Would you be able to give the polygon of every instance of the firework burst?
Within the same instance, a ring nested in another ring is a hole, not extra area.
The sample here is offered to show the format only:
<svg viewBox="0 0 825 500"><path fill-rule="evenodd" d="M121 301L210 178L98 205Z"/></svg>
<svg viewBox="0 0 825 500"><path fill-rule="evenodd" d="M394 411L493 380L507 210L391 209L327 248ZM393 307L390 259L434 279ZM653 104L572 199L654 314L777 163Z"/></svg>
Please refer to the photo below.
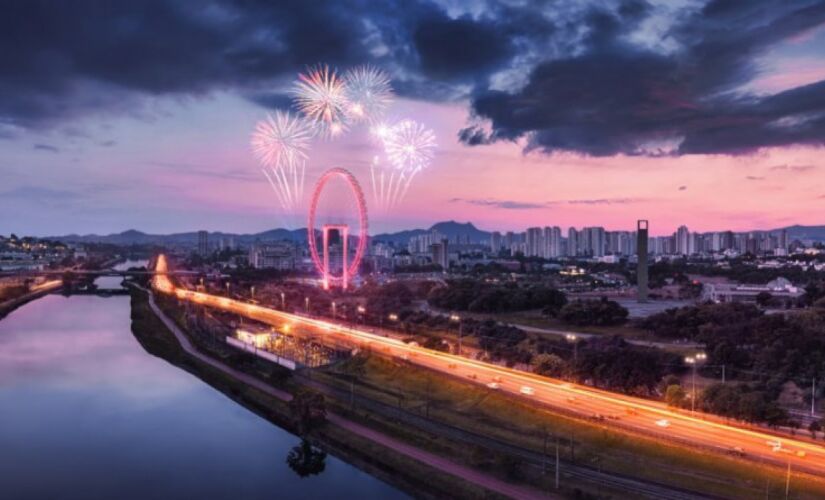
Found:
<svg viewBox="0 0 825 500"><path fill-rule="evenodd" d="M316 67L308 69L306 73L299 74L293 90L297 106L304 114L317 128L321 135L328 137L334 137L346 131L347 125L347 107L348 103L345 82L336 72L324 64Z"/></svg>
<svg viewBox="0 0 825 500"><path fill-rule="evenodd" d="M305 167L310 144L314 134L312 124L300 116L294 116L287 112L276 111L274 115L268 115L267 119L258 123L252 135L251 143L253 151L263 165L263 172L276 194L282 207L288 211L296 209L301 201L304 187Z"/></svg>
<svg viewBox="0 0 825 500"><path fill-rule="evenodd" d="M251 144L254 153L264 165L275 167L280 166L287 166L308 158L309 147L313 136L312 124L300 116L294 116L287 112L276 111L274 115L268 115L266 119L257 123L256 128L252 135Z"/></svg>
<svg viewBox="0 0 825 500"><path fill-rule="evenodd" d="M412 120L404 120L391 127L384 140L385 153L394 167L404 172L414 173L426 168L432 160L436 146L435 135L432 130L419 123Z"/></svg>
<svg viewBox="0 0 825 500"><path fill-rule="evenodd" d="M390 78L385 72L371 65L365 65L349 70L344 77L347 102L347 116L354 122L366 121L372 124L380 119L393 100L394 95L390 83Z"/></svg>

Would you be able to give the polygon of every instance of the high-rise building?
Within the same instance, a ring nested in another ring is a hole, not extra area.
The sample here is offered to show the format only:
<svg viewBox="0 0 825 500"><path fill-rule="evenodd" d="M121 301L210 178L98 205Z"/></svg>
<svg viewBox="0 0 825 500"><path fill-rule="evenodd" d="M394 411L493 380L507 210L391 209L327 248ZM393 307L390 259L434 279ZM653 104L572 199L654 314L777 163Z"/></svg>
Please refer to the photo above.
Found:
<svg viewBox="0 0 825 500"><path fill-rule="evenodd" d="M209 251L208 236L208 232L204 230L200 230L198 233L198 253L203 256L208 255Z"/></svg>
<svg viewBox="0 0 825 500"><path fill-rule="evenodd" d="M544 227L542 236L543 244L543 257L547 259L557 258L563 255L562 250L562 241L561 230L557 225L552 227Z"/></svg>
<svg viewBox="0 0 825 500"><path fill-rule="evenodd" d="M432 263L440 266L446 272L449 268L449 264L448 239L443 239L439 242L433 243L430 247Z"/></svg>
<svg viewBox="0 0 825 500"><path fill-rule="evenodd" d="M526 256L533 257L541 256L543 244L542 239L542 231L540 227L532 227L527 229L526 236Z"/></svg>
<svg viewBox="0 0 825 500"><path fill-rule="evenodd" d="M637 280L638 298L639 302L646 302L648 299L648 220L639 220L637 223Z"/></svg>
<svg viewBox="0 0 825 500"><path fill-rule="evenodd" d="M585 254L594 257L600 257L605 255L605 231L603 227L585 227L582 232L585 236Z"/></svg>
<svg viewBox="0 0 825 500"><path fill-rule="evenodd" d="M568 229L567 248L567 255L572 257L579 256L581 247L580 243L582 236L573 226Z"/></svg>
<svg viewBox="0 0 825 500"><path fill-rule="evenodd" d="M674 236L676 244L676 254L685 255L691 255L691 246L690 233L687 227L683 225L678 228Z"/></svg>
<svg viewBox="0 0 825 500"><path fill-rule="evenodd" d="M497 253L501 250L502 246L502 235L499 231L495 231L491 233L490 246L492 252Z"/></svg>

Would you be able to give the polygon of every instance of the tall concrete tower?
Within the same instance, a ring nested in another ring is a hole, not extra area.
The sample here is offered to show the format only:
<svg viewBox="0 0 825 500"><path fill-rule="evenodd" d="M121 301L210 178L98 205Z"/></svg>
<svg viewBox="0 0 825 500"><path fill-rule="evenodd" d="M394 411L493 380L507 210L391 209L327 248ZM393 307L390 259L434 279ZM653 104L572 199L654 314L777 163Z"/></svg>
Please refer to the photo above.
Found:
<svg viewBox="0 0 825 500"><path fill-rule="evenodd" d="M637 278L638 302L647 302L648 298L648 220L637 220Z"/></svg>

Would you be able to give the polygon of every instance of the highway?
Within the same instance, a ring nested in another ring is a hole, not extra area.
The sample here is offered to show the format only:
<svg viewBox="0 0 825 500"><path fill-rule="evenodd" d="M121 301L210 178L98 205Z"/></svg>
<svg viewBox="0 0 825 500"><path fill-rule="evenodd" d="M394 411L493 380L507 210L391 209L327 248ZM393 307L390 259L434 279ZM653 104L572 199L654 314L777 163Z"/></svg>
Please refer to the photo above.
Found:
<svg viewBox="0 0 825 500"><path fill-rule="evenodd" d="M497 384L497 389L570 413L597 420L604 425L690 446L737 456L759 463L766 462L781 466L791 465L793 471L803 471L825 478L825 446L801 439L726 424L722 419L708 415L670 409L664 404L540 376L458 356L427 349L325 320L285 312L227 298L178 288L164 275L166 260L162 255L158 261L154 285L157 290L192 302L250 318L278 327L285 325L300 326L312 332L315 337L358 347L402 359L414 364L480 384Z"/></svg>

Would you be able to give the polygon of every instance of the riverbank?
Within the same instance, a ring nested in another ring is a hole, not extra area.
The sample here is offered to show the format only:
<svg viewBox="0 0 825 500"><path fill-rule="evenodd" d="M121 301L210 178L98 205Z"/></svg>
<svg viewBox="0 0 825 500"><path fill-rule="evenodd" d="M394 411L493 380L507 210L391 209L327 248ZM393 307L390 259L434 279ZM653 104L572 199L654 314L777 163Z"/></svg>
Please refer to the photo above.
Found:
<svg viewBox="0 0 825 500"><path fill-rule="evenodd" d="M336 413L331 412L324 427L311 435L332 453L348 453L344 458L349 462L420 497L494 498L498 497L521 498L542 498L548 496L527 488L507 483L403 442L354 422ZM287 404L291 396L285 389L275 387L199 352L181 329L157 307L151 295L135 290L132 297L136 317L133 318L136 336L150 353L157 355L192 372L231 397L282 427L294 432ZM150 310L160 323L153 322L146 314ZM147 332L161 332L162 338L157 333L150 336ZM171 341L176 338L177 347Z"/></svg>
<svg viewBox="0 0 825 500"><path fill-rule="evenodd" d="M8 300L0 303L0 320L16 309L29 302L44 296L58 289L62 286L62 280L54 280L44 283L28 293Z"/></svg>

